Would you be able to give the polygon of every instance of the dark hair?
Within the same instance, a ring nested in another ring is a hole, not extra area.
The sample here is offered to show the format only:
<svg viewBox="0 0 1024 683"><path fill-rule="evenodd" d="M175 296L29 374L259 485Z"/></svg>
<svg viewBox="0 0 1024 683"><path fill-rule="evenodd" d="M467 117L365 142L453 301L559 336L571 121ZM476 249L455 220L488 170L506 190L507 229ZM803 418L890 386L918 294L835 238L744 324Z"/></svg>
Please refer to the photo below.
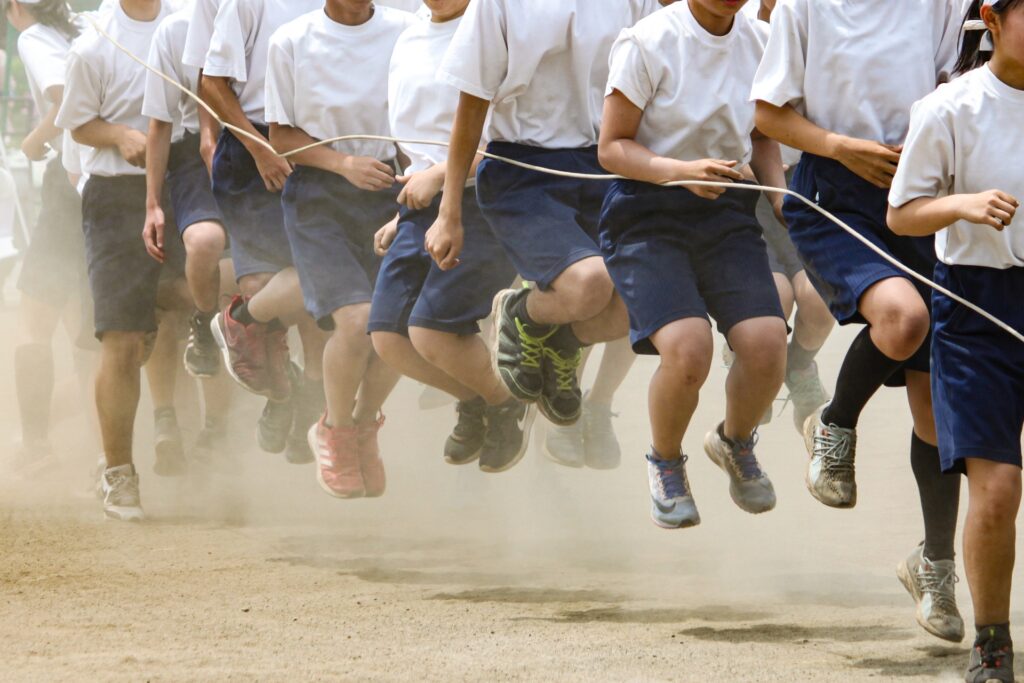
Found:
<svg viewBox="0 0 1024 683"><path fill-rule="evenodd" d="M37 22L46 26L53 28L70 40L76 38L81 31L73 19L73 15L66 0L41 0L37 3L21 5L23 8L30 12ZM3 0L4 9L10 4L11 0Z"/></svg>
<svg viewBox="0 0 1024 683"><path fill-rule="evenodd" d="M961 29L962 42L958 59L954 68L954 74L963 74L984 65L991 59L991 53L981 50L981 43L986 31L965 31ZM1000 0L991 6L996 15L1001 15L1016 7L1024 5L1024 0ZM983 0L972 0L963 22L963 26L969 21L981 19L981 9Z"/></svg>

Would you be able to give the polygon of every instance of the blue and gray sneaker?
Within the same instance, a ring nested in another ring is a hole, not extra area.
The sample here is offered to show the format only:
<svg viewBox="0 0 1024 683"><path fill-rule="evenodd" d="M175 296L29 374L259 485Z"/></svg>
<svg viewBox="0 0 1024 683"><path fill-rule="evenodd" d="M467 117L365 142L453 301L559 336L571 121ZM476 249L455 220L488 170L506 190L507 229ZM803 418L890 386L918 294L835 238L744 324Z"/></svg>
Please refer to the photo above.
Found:
<svg viewBox="0 0 1024 683"><path fill-rule="evenodd" d="M659 527L669 529L687 528L700 524L700 517L693 499L685 469L688 457L684 455L674 460L663 460L647 454L649 483L652 503L651 512L652 521Z"/></svg>
<svg viewBox="0 0 1024 683"><path fill-rule="evenodd" d="M738 507L747 512L757 514L772 510L776 504L776 496L771 481L761 468L754 453L757 437L756 431L747 442L729 442L722 436L722 426L720 425L706 435L704 444L705 452L712 461L730 477L730 495Z"/></svg>

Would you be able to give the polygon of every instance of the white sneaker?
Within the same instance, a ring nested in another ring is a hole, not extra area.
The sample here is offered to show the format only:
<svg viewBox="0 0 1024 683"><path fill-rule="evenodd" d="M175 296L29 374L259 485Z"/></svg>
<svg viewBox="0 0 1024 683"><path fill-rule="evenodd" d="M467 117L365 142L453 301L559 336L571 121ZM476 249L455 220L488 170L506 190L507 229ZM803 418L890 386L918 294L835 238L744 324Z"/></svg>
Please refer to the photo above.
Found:
<svg viewBox="0 0 1024 683"><path fill-rule="evenodd" d="M104 513L106 518L123 521L141 521L145 518L141 505L139 490L139 479L133 464L104 469L102 481Z"/></svg>
<svg viewBox="0 0 1024 683"><path fill-rule="evenodd" d="M953 642L961 642L964 637L964 623L956 605L955 586L958 580L955 571L955 563L951 560L942 560L932 561L923 556L923 543L900 563L897 569L898 578L917 604L916 619L923 628L936 637Z"/></svg>
<svg viewBox="0 0 1024 683"><path fill-rule="evenodd" d="M805 482L809 492L818 500L828 506L836 508L851 508L856 505L857 491L855 474L856 433L854 429L841 428L833 424L825 425L821 419L824 406L810 415L805 422L803 432L809 459Z"/></svg>

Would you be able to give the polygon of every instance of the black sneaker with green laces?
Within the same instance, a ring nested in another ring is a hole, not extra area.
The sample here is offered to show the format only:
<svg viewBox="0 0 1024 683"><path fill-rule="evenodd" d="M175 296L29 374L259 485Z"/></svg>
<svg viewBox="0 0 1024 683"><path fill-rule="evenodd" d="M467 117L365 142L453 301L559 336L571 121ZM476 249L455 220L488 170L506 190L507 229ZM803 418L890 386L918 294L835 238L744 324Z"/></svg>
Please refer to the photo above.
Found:
<svg viewBox="0 0 1024 683"><path fill-rule="evenodd" d="M542 367L545 343L557 330L557 326L543 326L536 330L518 318L515 312L529 294L529 289L508 289L500 292L495 296L492 312L495 336L493 350L495 365L498 375L513 396L522 401L533 402L540 398L544 382Z"/></svg>
<svg viewBox="0 0 1024 683"><path fill-rule="evenodd" d="M529 445L531 431L536 412L535 407L512 398L500 405L488 407L486 413L487 430L485 440L480 454L479 467L481 471L488 473L499 473L511 469L523 458Z"/></svg>
<svg viewBox="0 0 1024 683"><path fill-rule="evenodd" d="M187 371L192 377L199 379L215 377L219 370L221 359L221 353L214 338L210 325L214 314L206 314L196 310L189 320L189 335L184 354L184 364Z"/></svg>
<svg viewBox="0 0 1024 683"><path fill-rule="evenodd" d="M468 401L459 401L456 407L458 420L444 447L444 458L447 463L454 465L464 465L476 461L479 457L484 444L487 428L485 418L488 408L486 403L480 396Z"/></svg>
<svg viewBox="0 0 1024 683"><path fill-rule="evenodd" d="M545 346L542 367L544 382L542 392L538 405L540 412L554 424L562 426L574 425L580 418L582 413L582 395L578 381L578 372L582 357L581 349L558 344L557 337L552 337Z"/></svg>

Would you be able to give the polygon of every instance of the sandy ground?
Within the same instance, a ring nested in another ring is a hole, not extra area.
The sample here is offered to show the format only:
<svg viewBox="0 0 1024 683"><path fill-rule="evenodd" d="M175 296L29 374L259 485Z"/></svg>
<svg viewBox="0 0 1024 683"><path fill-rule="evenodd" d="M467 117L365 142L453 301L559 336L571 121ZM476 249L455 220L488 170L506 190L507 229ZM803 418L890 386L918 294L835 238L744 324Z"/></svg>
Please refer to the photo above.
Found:
<svg viewBox="0 0 1024 683"><path fill-rule="evenodd" d="M726 481L701 452L702 433L721 416L724 369L714 369L686 445L692 456L690 474L704 522L699 528L668 533L650 524L642 452L646 445L646 383L655 361L642 358L619 395L617 427L627 456L621 469L608 473L563 470L540 457L541 428L535 431L532 454L510 474L488 475L444 465L439 451L454 417L449 408L423 413L416 409L417 385L403 383L388 405L383 442L391 482L385 499L339 502L319 492L312 470L257 451L253 434L255 402L240 396L234 421L239 432L224 475L172 481L153 476L149 408L140 410L137 453L149 522L137 526L103 521L98 503L86 493L88 470L97 452L80 415L59 423L56 440L66 464L58 475L25 482L0 471L0 680L183 681L407 680L772 681L959 680L968 647L946 644L925 634L914 622L912 603L895 578L894 568L922 536L916 495L907 457L910 423L902 393L887 390L867 409L862 426L859 463L860 503L854 511L826 510L803 489L804 451L788 410L762 431L760 455L779 492L778 510L756 518L739 511L728 498ZM17 432L9 362L0 363L0 429L5 457ZM823 355L823 372L830 385L850 336L845 330L834 337ZM10 358L14 334L0 337L0 357ZM970 624L969 593L961 583L959 601ZM14 323L9 308L0 317L8 331ZM62 360L57 370L66 379L70 363Z"/></svg>

